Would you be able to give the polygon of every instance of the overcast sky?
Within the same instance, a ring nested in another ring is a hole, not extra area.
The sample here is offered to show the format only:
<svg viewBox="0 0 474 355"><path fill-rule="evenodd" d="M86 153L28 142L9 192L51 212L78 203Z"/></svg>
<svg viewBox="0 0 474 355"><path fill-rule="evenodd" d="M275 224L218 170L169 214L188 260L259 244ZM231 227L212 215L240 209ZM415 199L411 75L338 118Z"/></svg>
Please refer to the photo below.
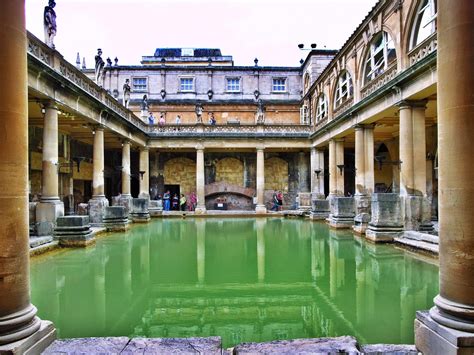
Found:
<svg viewBox="0 0 474 355"><path fill-rule="evenodd" d="M103 0L56 0L56 8L58 32L55 41L56 48L71 62L75 63L77 52L86 59L87 67L92 67L97 48L103 48L103 59L119 57L119 64L139 65L142 56L154 54L157 47L221 48L223 55L232 55L236 65L252 65L256 56L261 66L298 66L300 58L306 58L307 52L298 49L297 44L303 42L308 49L311 43L316 43L318 48L339 49L365 17L377 1L373 0ZM43 10L48 0L26 0L27 29L43 41Z"/></svg>

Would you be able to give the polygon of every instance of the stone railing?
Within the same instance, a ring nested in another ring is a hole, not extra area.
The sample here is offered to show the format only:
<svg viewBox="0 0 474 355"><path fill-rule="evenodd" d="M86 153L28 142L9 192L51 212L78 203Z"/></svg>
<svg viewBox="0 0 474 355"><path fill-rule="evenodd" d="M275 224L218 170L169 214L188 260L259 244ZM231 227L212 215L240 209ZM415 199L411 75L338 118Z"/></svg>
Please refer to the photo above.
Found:
<svg viewBox="0 0 474 355"><path fill-rule="evenodd" d="M64 59L60 53L49 47L29 32L27 32L28 47L27 45L28 54L32 56L59 74L73 84L102 103L105 107L114 112L123 119L143 131L147 131L147 125L137 117L134 113L127 109L120 103L103 89L90 79L79 69Z"/></svg>
<svg viewBox="0 0 474 355"><path fill-rule="evenodd" d="M325 126L327 124L328 120L328 116L327 116L322 119L316 122L315 127L315 129L319 129L321 127Z"/></svg>
<svg viewBox="0 0 474 355"><path fill-rule="evenodd" d="M375 78L365 85L361 90L361 99L365 98L386 84L393 79L394 79L397 74L397 65L396 61L389 66L383 73Z"/></svg>
<svg viewBox="0 0 474 355"><path fill-rule="evenodd" d="M433 33L432 35L422 42L408 53L409 61L409 66L411 66L418 62L433 52L437 51L437 33Z"/></svg>
<svg viewBox="0 0 474 355"><path fill-rule="evenodd" d="M148 133L157 136L169 137L172 136L202 136L215 137L236 136L240 137L253 136L291 136L304 137L308 136L311 131L311 127L308 125L211 125L195 124L167 125L162 126L156 125L148 125Z"/></svg>
<svg viewBox="0 0 474 355"><path fill-rule="evenodd" d="M354 99L355 98L351 97L342 102L337 108L335 108L333 112L333 116L334 118L338 116L349 109L353 104Z"/></svg>

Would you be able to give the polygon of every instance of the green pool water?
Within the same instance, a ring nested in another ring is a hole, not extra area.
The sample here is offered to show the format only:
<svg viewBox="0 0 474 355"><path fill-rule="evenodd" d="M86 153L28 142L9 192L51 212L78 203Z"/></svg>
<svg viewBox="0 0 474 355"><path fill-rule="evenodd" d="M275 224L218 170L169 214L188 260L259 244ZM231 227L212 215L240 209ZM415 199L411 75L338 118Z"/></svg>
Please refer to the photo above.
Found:
<svg viewBox="0 0 474 355"><path fill-rule="evenodd" d="M390 245L374 245L354 237L351 233L329 230L325 224L293 219L188 219L154 220L146 225L135 225L126 233L109 234L98 239L95 246L84 249L67 250L33 259L31 265L31 284L32 302L39 308L39 317L54 321L60 338L103 336L183 337L220 335L226 348L241 342L296 338L353 335L362 343L413 343L413 322L416 310L429 309L438 290L438 268L434 262L419 259Z"/></svg>

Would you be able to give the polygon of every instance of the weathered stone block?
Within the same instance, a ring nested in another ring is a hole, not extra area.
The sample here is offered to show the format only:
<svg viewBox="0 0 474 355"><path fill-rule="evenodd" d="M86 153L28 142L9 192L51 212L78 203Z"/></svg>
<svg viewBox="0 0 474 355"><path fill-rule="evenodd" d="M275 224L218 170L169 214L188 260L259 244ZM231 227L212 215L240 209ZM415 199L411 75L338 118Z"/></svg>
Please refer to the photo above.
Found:
<svg viewBox="0 0 474 355"><path fill-rule="evenodd" d="M104 197L96 197L89 200L89 211L90 221L92 225L101 226L103 225L103 217L105 212L105 208L110 205L109 204L108 200Z"/></svg>
<svg viewBox="0 0 474 355"><path fill-rule="evenodd" d="M330 214L328 219L330 227L338 229L344 229L351 228L354 222L355 212L355 206L353 197L333 197L329 200L330 202Z"/></svg>
<svg viewBox="0 0 474 355"><path fill-rule="evenodd" d="M36 235L36 209L38 202L30 202L29 205L29 235L31 236Z"/></svg>
<svg viewBox="0 0 474 355"><path fill-rule="evenodd" d="M54 341L43 353L48 355L57 354L121 354L130 339L127 337L106 337L102 338L84 338L62 339Z"/></svg>
<svg viewBox="0 0 474 355"><path fill-rule="evenodd" d="M54 230L56 223L56 219L60 216L64 216L64 205L61 201L57 200L52 200L54 201L40 202L36 207L36 228L38 236L42 236L53 235Z"/></svg>
<svg viewBox="0 0 474 355"><path fill-rule="evenodd" d="M57 224L54 232L55 238L59 240L59 245L67 247L84 247L95 242L95 239L91 230L89 220L89 216L63 216L57 218Z"/></svg>
<svg viewBox="0 0 474 355"><path fill-rule="evenodd" d="M310 215L310 219L315 220L324 220L329 217L330 211L330 204L329 200L323 199L313 199L312 202L312 209Z"/></svg>
<svg viewBox="0 0 474 355"><path fill-rule="evenodd" d="M89 216L85 216L73 215L71 216L64 216L57 219L57 228L70 227L82 227L80 228L86 227L84 226L90 227L90 221Z"/></svg>
<svg viewBox="0 0 474 355"><path fill-rule="evenodd" d="M148 206L149 200L145 198L134 198L132 199L131 210L131 215L133 222L148 222L150 219L149 209Z"/></svg>
<svg viewBox="0 0 474 355"><path fill-rule="evenodd" d="M312 207L311 197L311 193L307 192L300 192L299 194L298 192L299 206L299 210L302 211L310 211Z"/></svg>
<svg viewBox="0 0 474 355"><path fill-rule="evenodd" d="M304 353L309 354L334 354L339 353L356 354L360 354L358 347L357 341L354 337L348 336L340 336L342 337L326 338L300 339L288 340L282 340L260 343L243 343L234 347L234 354L245 354L249 353L256 354L262 353L269 354L300 354Z"/></svg>
<svg viewBox="0 0 474 355"><path fill-rule="evenodd" d="M375 242L389 242L393 241L393 238L400 236L403 231L403 223L401 205L401 200L399 195L394 193L375 193L372 195L371 208L371 219L368 227L365 233L366 238Z"/></svg>
<svg viewBox="0 0 474 355"><path fill-rule="evenodd" d="M362 234L361 235L365 233L368 227L371 217L369 213L360 213L355 216L354 220L353 231L358 234Z"/></svg>
<svg viewBox="0 0 474 355"><path fill-rule="evenodd" d="M163 209L163 200L150 200L149 203L149 212L151 216L157 216L162 215Z"/></svg>
<svg viewBox="0 0 474 355"><path fill-rule="evenodd" d="M128 228L129 222L128 217L128 213L124 206L109 206L106 207L103 219L104 225L107 229L107 231L124 231Z"/></svg>
<svg viewBox="0 0 474 355"><path fill-rule="evenodd" d="M121 354L135 354L140 353L159 354L182 353L195 354L193 353L206 354L221 354L222 351L221 346L221 337L212 337L200 338L194 337L196 338L137 338L131 339Z"/></svg>
<svg viewBox="0 0 474 355"><path fill-rule="evenodd" d="M369 345L363 345L361 348L361 353L369 355L418 355L418 351L414 345L398 344L371 344Z"/></svg>
<svg viewBox="0 0 474 355"><path fill-rule="evenodd" d="M86 203L79 203L77 207L77 215L89 215L89 205Z"/></svg>

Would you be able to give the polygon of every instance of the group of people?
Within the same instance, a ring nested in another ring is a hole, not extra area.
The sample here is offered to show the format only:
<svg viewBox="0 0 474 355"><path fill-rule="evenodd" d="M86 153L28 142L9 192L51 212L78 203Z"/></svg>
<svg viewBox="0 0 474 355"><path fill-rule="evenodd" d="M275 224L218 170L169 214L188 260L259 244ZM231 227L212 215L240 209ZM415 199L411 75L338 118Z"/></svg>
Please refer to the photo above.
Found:
<svg viewBox="0 0 474 355"><path fill-rule="evenodd" d="M189 196L189 201L184 194L180 194L180 196L175 192L172 196L168 189L162 196L158 194L158 200L162 199L163 203L163 210L166 211L194 211L196 207L197 203L197 197L194 191Z"/></svg>
<svg viewBox="0 0 474 355"><path fill-rule="evenodd" d="M283 195L281 191L278 191L278 192L275 190L272 196L272 201L273 205L271 209L271 211L281 211L282 209L283 199Z"/></svg>

